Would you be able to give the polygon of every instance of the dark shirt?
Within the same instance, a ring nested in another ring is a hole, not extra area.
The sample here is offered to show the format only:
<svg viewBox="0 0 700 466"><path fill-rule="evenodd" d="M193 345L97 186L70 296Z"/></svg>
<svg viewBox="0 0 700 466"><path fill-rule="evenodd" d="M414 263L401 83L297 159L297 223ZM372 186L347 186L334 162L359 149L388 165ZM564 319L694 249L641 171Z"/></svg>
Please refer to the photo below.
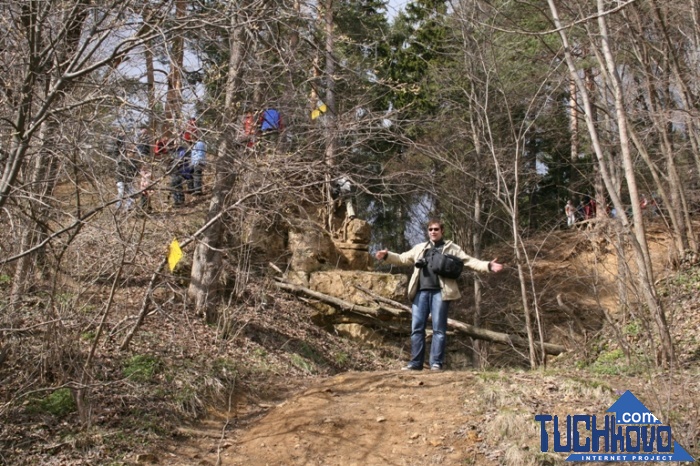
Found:
<svg viewBox="0 0 700 466"><path fill-rule="evenodd" d="M419 282L419 290L438 290L441 288L438 276L427 266L420 269ZM445 243L442 239L431 246L441 252ZM430 249L426 249L424 253L424 257L432 252Z"/></svg>
<svg viewBox="0 0 700 466"><path fill-rule="evenodd" d="M127 157L120 157L117 162L117 166L116 175L117 182L130 183L133 181L138 171L136 164L134 161Z"/></svg>
<svg viewBox="0 0 700 466"><path fill-rule="evenodd" d="M173 153L172 165L171 170L172 170L171 175L176 177L181 176L187 179L191 179L193 171L191 164L191 151L186 148L187 147L179 146Z"/></svg>

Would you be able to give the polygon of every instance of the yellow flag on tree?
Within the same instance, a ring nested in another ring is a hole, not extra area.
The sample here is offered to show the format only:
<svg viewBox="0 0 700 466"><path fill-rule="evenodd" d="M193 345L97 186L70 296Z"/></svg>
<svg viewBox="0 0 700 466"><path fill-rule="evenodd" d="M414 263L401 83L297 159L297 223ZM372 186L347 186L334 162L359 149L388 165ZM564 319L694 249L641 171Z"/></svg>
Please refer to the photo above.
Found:
<svg viewBox="0 0 700 466"><path fill-rule="evenodd" d="M169 246L169 250L167 259L170 271L172 272L177 264L182 258L183 254L178 241L174 239Z"/></svg>
<svg viewBox="0 0 700 466"><path fill-rule="evenodd" d="M314 120L321 116L321 114L326 112L327 110L327 106L323 101L319 100L317 104L317 105L316 109L312 110L311 115L311 119Z"/></svg>

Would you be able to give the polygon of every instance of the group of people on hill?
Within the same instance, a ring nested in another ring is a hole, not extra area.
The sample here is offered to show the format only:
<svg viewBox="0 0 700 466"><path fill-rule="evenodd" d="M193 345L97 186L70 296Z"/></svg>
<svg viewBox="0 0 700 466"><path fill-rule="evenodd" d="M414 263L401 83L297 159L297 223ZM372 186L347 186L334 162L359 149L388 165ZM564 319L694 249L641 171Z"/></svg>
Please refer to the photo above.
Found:
<svg viewBox="0 0 700 466"><path fill-rule="evenodd" d="M167 172L170 176L170 196L173 206L184 206L186 193L198 196L203 194L203 176L206 163L206 156L207 148L195 119L191 117L179 139L171 139L163 137L156 141L154 154L157 160L165 160L167 167Z"/></svg>
<svg viewBox="0 0 700 466"><path fill-rule="evenodd" d="M573 227L576 223L595 218L597 213L597 204L595 199L589 196L585 196L576 207L571 200L568 200L564 209L568 227ZM644 216L650 215L654 217L659 215L659 204L655 192L650 199L643 193L640 197L639 205ZM613 219L618 217L618 212L613 206L611 209L608 203L607 214ZM632 208L628 207L626 211L627 216L632 216Z"/></svg>
<svg viewBox="0 0 700 466"><path fill-rule="evenodd" d="M206 145L194 118L190 118L179 136L175 138L164 136L153 142L148 128L142 128L135 143L129 147L124 136L120 136L116 139L114 156L116 163L117 210L130 210L134 205L134 198L139 197L139 207L145 211L150 211L150 199L153 193L153 164L160 164L170 177L170 199L174 207L184 205L186 192L197 196L203 194L203 175L206 162Z"/></svg>
<svg viewBox="0 0 700 466"><path fill-rule="evenodd" d="M262 143L267 142L271 144L276 144L280 134L284 129L284 124L281 114L277 109L270 107L258 112L251 109L246 110L243 119L241 142L243 142L247 148L253 148Z"/></svg>
<svg viewBox="0 0 700 466"><path fill-rule="evenodd" d="M640 207L643 215L649 215L655 217L659 215L659 204L658 197L656 193L652 193L651 198L647 198L646 194L641 195L640 203Z"/></svg>
<svg viewBox="0 0 700 466"><path fill-rule="evenodd" d="M133 208L136 193L140 199L139 205L145 209L149 208L153 190L149 189L153 183L153 168L161 168L170 179L169 188L169 197L173 207L185 204L186 194L199 195L203 194L203 176L206 165L207 146L202 137L202 132L198 126L196 117L187 120L176 137L163 136L154 140L148 128L142 127L134 143L127 144L127 139L124 135L117 138L115 160L116 160L117 208L127 210ZM243 115L237 140L246 147L256 151L276 148L285 127L281 112L275 107L266 107L261 110L247 109ZM350 183L346 178L340 178L332 184L331 189L334 199L345 205L350 218L355 218L351 202Z"/></svg>
<svg viewBox="0 0 700 466"><path fill-rule="evenodd" d="M565 206L565 213L568 227L573 227L578 222L579 222L595 218L597 211L597 204L595 198L585 195L579 202L577 206L574 205L572 200L568 200Z"/></svg>
<svg viewBox="0 0 700 466"><path fill-rule="evenodd" d="M138 205L142 210L150 210L150 198L152 194L150 187L152 183L152 171L147 159L143 157L142 158L138 143L135 150L130 149L127 145L125 138L120 136L116 139L114 157L116 161L116 183L118 200L116 204L117 210L129 211L134 206L135 202L136 193L138 193Z"/></svg>

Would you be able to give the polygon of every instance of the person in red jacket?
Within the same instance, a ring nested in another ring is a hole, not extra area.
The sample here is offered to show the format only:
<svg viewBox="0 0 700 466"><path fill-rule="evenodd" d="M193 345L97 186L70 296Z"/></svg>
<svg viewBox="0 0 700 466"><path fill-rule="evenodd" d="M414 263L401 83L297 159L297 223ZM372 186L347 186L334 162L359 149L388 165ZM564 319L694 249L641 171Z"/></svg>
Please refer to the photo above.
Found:
<svg viewBox="0 0 700 466"><path fill-rule="evenodd" d="M243 132L241 137L241 141L246 143L246 147L252 147L255 145L258 133L259 127L257 124L255 116L253 110L247 110L244 116L243 121Z"/></svg>
<svg viewBox="0 0 700 466"><path fill-rule="evenodd" d="M196 118L192 117L187 121L185 129L182 136L185 142L189 144L193 144L195 140L197 140L199 135L199 131L196 122Z"/></svg>

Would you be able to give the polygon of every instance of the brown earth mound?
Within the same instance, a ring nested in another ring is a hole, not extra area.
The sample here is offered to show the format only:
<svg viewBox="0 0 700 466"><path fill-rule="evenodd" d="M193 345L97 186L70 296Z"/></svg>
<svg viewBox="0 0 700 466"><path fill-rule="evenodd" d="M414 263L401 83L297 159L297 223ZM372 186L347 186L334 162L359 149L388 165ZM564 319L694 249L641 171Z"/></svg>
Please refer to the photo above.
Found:
<svg viewBox="0 0 700 466"><path fill-rule="evenodd" d="M647 380L642 377L593 377L583 372L562 372L557 374L512 372L480 373L469 371L421 372L384 371L343 374L318 382L272 407L258 406L258 416L235 414L183 431L184 436L159 455L161 463L175 465L489 465L523 465L564 464L565 454L541 453L539 427L534 420L535 414L597 414L601 417L622 392L629 389L654 413L666 423L671 416L678 420L672 424L675 439L688 450L697 452L700 430L687 424L697 415L700 384L691 377L668 380Z"/></svg>

